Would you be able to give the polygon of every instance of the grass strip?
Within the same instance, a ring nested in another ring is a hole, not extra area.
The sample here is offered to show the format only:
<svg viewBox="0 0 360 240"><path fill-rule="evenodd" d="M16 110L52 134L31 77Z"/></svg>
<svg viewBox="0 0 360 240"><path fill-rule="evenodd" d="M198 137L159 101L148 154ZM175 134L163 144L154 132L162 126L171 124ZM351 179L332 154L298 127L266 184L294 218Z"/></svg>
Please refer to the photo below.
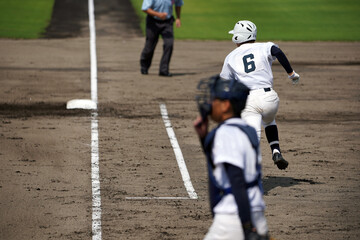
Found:
<svg viewBox="0 0 360 240"><path fill-rule="evenodd" d="M237 20L248 20L252 21L257 25L258 31L258 40L262 41L267 40L300 41L360 41L360 0L345 0L341 1L335 0L273 0L269 1L259 0L253 0L249 1L241 0L228 0L224 1L214 0L184 0L184 5L182 9L182 27L174 30L176 39L199 39L228 40L232 38L228 33L234 26ZM131 0L135 10L142 19L142 31L145 27L145 14L141 10L142 0Z"/></svg>
<svg viewBox="0 0 360 240"><path fill-rule="evenodd" d="M7 38L17 38L30 39L37 38L41 37L49 23L51 16L53 8L54 0L0 0L0 37Z"/></svg>

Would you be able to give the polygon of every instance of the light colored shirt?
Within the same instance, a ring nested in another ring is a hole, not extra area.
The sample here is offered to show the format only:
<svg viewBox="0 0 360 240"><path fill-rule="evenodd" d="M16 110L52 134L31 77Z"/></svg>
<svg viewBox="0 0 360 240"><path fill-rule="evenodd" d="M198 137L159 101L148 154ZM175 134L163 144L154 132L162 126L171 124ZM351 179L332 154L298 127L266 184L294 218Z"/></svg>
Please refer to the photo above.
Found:
<svg viewBox="0 0 360 240"><path fill-rule="evenodd" d="M225 189L231 186L230 181L227 176L224 165L224 163L228 163L242 169L243 170L245 179L248 183L253 181L258 177L259 171L256 167L256 161L261 165L261 154L259 153L256 159L256 153L251 144L246 134L235 126L228 126L225 124L236 124L247 125L241 118L229 118L217 131L214 139L214 143L212 151L215 168L213 174L218 184ZM214 208L214 213L225 214L238 214L238 208L233 194L227 194L222 199ZM249 197L250 204L252 211L264 211L265 207L265 203L263 199L262 192L258 186L255 186L247 189Z"/></svg>
<svg viewBox="0 0 360 240"><path fill-rule="evenodd" d="M183 1L184 0L143 0L142 9L144 11L150 8L155 11L158 12L166 12L167 14L167 19L171 18L172 17L173 9L173 5L177 6L175 7L180 7L184 4ZM158 19L160 18L156 17L154 18Z"/></svg>
<svg viewBox="0 0 360 240"><path fill-rule="evenodd" d="M235 49L230 53L229 53L225 59L222 70L220 76L225 79L230 79L234 78L239 81L240 81L252 90L271 87L273 86L273 74L271 69L273 61L277 58L271 55L271 48L273 45L278 46L270 41L266 43L249 43L243 44Z"/></svg>

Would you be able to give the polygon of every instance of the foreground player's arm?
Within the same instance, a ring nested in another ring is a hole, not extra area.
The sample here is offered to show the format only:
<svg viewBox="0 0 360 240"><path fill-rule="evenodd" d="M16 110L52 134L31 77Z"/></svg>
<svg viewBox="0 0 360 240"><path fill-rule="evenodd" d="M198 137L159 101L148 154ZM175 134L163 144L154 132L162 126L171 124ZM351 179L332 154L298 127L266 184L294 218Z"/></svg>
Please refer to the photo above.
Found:
<svg viewBox="0 0 360 240"><path fill-rule="evenodd" d="M198 116L196 120L194 121L193 125L196 132L199 137L202 146L204 149L204 142L206 137L208 133L208 127L209 125L208 118L203 119L201 116Z"/></svg>
<svg viewBox="0 0 360 240"><path fill-rule="evenodd" d="M233 165L228 163L224 163L224 165L226 172L231 184L231 189L238 207L239 215L242 223L243 231L244 229L245 240L269 240L269 235L259 235L256 230L253 226L251 219L251 208L248 196L245 179L242 169Z"/></svg>
<svg viewBox="0 0 360 240"><path fill-rule="evenodd" d="M271 48L271 55L276 57L288 74L289 78L292 79L294 84L297 83L298 83L300 77L292 68L286 56L282 51L281 49L276 46L273 45Z"/></svg>
<svg viewBox="0 0 360 240"><path fill-rule="evenodd" d="M244 232L245 240L269 240L268 236L260 236L257 232L252 223L251 218L251 208L246 187L246 183L242 169L231 164L224 163L224 165L226 172L231 184L231 189L238 207L239 214Z"/></svg>
<svg viewBox="0 0 360 240"><path fill-rule="evenodd" d="M246 187L246 184L243 172L244 171L240 168L228 163L224 163L224 165L226 172L231 184L231 189L238 207L239 214L245 234L246 234L247 231L252 231L253 226L252 228L250 209L250 204Z"/></svg>

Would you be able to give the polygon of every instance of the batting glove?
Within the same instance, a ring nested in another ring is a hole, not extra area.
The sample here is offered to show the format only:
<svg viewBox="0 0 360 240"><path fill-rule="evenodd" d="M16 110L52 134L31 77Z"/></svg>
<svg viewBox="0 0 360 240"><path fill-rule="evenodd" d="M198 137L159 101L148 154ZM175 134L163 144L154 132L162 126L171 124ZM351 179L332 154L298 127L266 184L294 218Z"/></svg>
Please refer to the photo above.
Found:
<svg viewBox="0 0 360 240"><path fill-rule="evenodd" d="M298 75L294 70L292 74L288 76L289 78L290 79L291 79L293 84L298 84L298 83L300 79L299 73Z"/></svg>

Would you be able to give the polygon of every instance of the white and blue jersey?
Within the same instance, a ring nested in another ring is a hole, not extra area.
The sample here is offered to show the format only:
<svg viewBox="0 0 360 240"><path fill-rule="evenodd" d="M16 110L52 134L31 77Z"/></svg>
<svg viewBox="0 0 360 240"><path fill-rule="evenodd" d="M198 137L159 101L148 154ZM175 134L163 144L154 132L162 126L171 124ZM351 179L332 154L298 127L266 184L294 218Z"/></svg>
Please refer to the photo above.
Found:
<svg viewBox="0 0 360 240"><path fill-rule="evenodd" d="M225 193L220 191L216 197L216 190L211 197L210 195L212 208L214 214L238 214L238 207L231 189L230 180L225 169L225 164L230 164L241 169L243 172L246 184L248 185L247 190L251 212L264 211L265 209L265 204L263 198L263 192L261 184L261 156L259 146L255 150L249 139L248 135L236 125L240 125L244 127L249 127L241 118L230 118L223 123L216 131L213 140L211 154L212 167L209 166L209 179L216 182L210 182L210 185L218 185L216 187L226 191ZM258 139L253 129L253 138Z"/></svg>
<svg viewBox="0 0 360 240"><path fill-rule="evenodd" d="M277 45L271 42L265 43L249 43L243 44L235 49L230 53L227 56L224 61L223 67L219 77L226 79L235 79L243 83L252 90L264 88L271 88L273 84L272 64L276 57L272 55L271 50L273 46L278 47Z"/></svg>

